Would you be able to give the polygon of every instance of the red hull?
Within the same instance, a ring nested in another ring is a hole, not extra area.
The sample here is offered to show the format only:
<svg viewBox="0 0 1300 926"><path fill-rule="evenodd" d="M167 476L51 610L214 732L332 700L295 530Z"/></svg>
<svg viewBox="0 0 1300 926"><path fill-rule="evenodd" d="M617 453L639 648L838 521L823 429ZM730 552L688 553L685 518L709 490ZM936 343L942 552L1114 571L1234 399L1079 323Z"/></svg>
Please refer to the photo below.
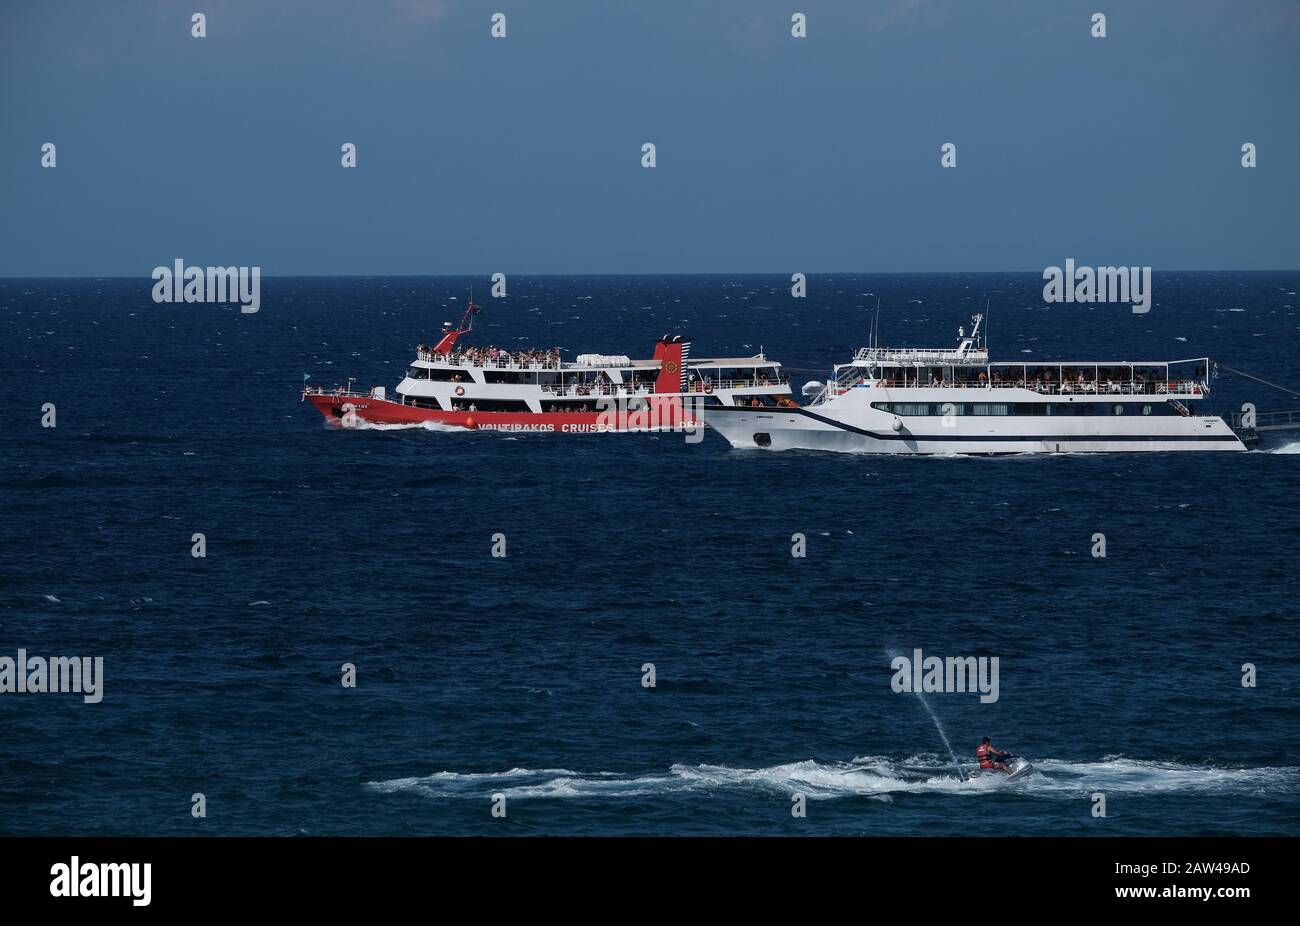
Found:
<svg viewBox="0 0 1300 926"><path fill-rule="evenodd" d="M352 427L364 423L399 425L413 425L428 422L471 430L565 433L598 433L618 431L663 431L695 426L694 418L683 413L680 397L651 399L652 407L644 411L623 413L536 413L518 412L448 411L405 405L385 399L353 395L308 393L304 396L329 421L342 427Z"/></svg>

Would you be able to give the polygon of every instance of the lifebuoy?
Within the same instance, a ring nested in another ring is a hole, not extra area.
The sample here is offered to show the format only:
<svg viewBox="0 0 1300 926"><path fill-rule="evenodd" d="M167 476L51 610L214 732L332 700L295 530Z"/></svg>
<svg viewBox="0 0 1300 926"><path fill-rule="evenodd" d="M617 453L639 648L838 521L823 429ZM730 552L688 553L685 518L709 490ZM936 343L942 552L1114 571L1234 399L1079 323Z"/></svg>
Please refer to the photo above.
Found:
<svg viewBox="0 0 1300 926"><path fill-rule="evenodd" d="M710 383L706 383L703 388L703 391L707 394L711 394L713 391L713 385Z"/></svg>
<svg viewBox="0 0 1300 926"><path fill-rule="evenodd" d="M454 390L454 394L459 397L465 395L465 390L463 386L457 385Z"/></svg>

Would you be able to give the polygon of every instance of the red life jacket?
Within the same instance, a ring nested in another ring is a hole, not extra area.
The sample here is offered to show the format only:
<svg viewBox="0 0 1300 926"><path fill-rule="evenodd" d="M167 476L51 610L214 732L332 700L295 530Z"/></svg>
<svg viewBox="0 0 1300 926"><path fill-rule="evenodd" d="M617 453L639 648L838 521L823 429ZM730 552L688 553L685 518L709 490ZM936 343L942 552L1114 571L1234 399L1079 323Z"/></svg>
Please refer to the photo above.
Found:
<svg viewBox="0 0 1300 926"><path fill-rule="evenodd" d="M977 755L979 762L981 768L994 768L994 757L991 751L991 746L982 743L977 749Z"/></svg>

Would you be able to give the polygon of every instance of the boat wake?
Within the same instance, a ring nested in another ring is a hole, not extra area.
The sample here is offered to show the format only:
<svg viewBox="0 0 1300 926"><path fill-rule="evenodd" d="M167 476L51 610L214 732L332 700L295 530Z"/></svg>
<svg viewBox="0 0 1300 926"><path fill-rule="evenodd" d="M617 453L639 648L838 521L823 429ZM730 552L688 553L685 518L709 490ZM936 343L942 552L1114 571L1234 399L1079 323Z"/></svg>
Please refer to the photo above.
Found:
<svg viewBox="0 0 1300 926"><path fill-rule="evenodd" d="M1070 800L1099 789L1107 793L1300 793L1300 767L1216 768L1113 757L1087 763L1034 758L1035 773L1011 783L992 778L965 779L956 765L935 755L906 758L862 757L843 763L808 760L755 769L708 765L672 765L666 773L631 776L610 772L582 773L564 769L516 769L495 773L460 773L446 771L427 776L366 783L369 789L383 794L412 793L436 799L481 798L498 793L515 798L628 798L725 791L761 791L789 795L802 792L809 800L866 797L889 801L897 794L969 795L1022 793Z"/></svg>
<svg viewBox="0 0 1300 926"><path fill-rule="evenodd" d="M405 423L387 423L358 420L357 424L349 430L371 430L388 431L421 430L454 433L471 433L469 428L458 425L452 425L431 421L424 421Z"/></svg>

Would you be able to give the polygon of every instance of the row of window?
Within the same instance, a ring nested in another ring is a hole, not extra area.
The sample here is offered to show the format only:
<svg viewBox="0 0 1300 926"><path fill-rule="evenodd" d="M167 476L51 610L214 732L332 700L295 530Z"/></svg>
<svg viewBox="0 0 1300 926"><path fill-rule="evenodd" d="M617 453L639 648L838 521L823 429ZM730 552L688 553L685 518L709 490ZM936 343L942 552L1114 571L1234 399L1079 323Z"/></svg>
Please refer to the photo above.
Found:
<svg viewBox="0 0 1300 926"><path fill-rule="evenodd" d="M484 381L490 384L555 385L558 381L558 375L552 372L546 373L492 370L483 370ZM410 379L444 382L474 382L473 377L465 370L411 366L406 374ZM623 384L639 387L650 387L655 383L655 376L637 373L630 382ZM571 375L566 381L566 385L574 385L574 380ZM611 382L603 378L600 382L607 385ZM590 384L595 384L594 379Z"/></svg>
<svg viewBox="0 0 1300 926"><path fill-rule="evenodd" d="M471 376L465 372L452 369L429 368L413 366L407 370L407 376L413 379L430 380L443 382L458 381L473 381Z"/></svg>
<svg viewBox="0 0 1300 926"><path fill-rule="evenodd" d="M459 411L469 411L472 404L474 411L513 412L527 413L531 410L524 400L513 400L460 397L452 399L449 409L443 407L435 397L404 397L404 404L422 408ZM644 400L634 399L610 408L602 408L592 399L559 399L552 401L542 401L541 406L543 412L567 412L638 411L648 406Z"/></svg>
<svg viewBox="0 0 1300 926"><path fill-rule="evenodd" d="M872 407L902 417L989 416L1081 416L1136 414L1149 415L1175 415L1178 411L1164 402L1151 404L1088 402L1084 403L872 403Z"/></svg>
<svg viewBox="0 0 1300 926"><path fill-rule="evenodd" d="M474 411L521 412L525 412L529 410L526 402L514 400L461 399L452 401L450 410L457 411L468 411L470 404L474 405ZM415 407L439 410L448 410L441 405L437 399L429 397L405 397L402 403Z"/></svg>

